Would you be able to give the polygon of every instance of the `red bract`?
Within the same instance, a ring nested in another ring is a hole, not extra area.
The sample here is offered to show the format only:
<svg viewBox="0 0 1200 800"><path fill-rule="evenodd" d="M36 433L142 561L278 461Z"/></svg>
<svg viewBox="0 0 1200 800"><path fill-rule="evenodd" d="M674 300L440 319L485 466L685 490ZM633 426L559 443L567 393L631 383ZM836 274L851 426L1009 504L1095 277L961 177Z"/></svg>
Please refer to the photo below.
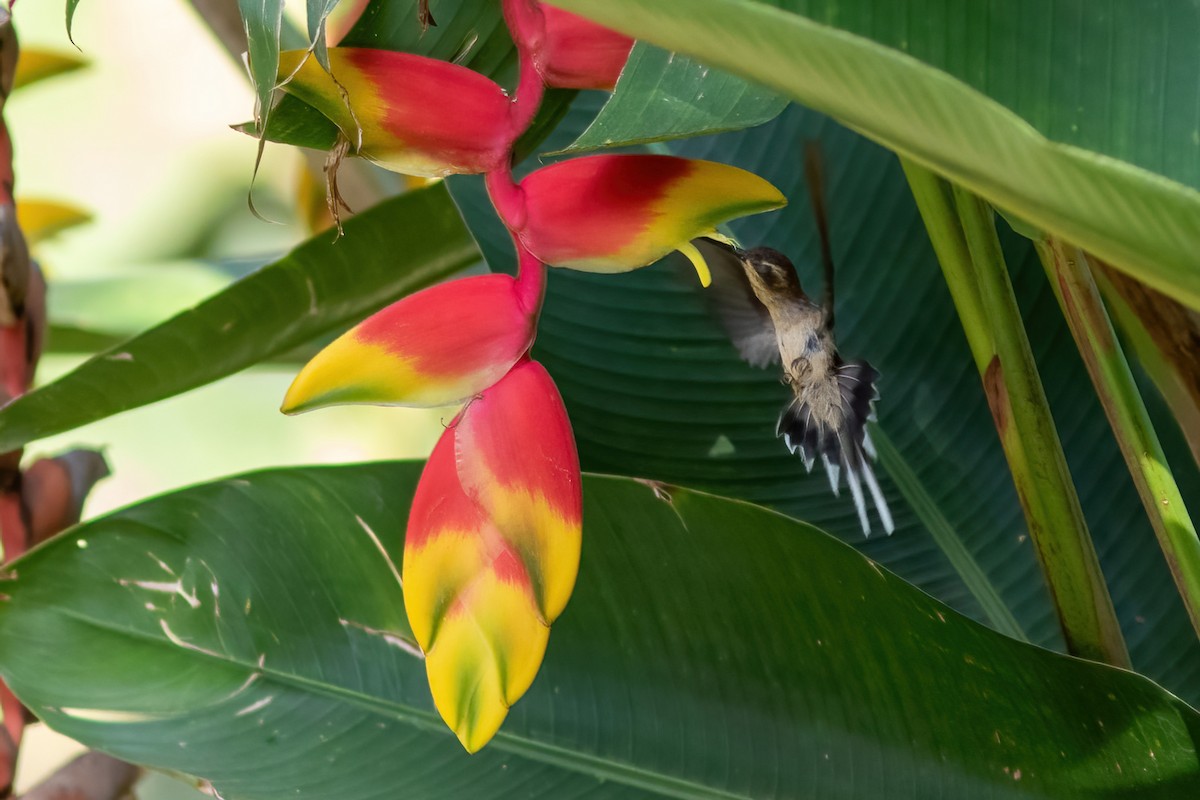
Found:
<svg viewBox="0 0 1200 800"><path fill-rule="evenodd" d="M632 39L577 15L531 0L504 0L505 16L519 50L532 62L545 85L560 88L612 90L634 44Z"/></svg>
<svg viewBox="0 0 1200 800"><path fill-rule="evenodd" d="M537 58L538 67L547 85L562 88L611 90L616 84L634 43L631 38L566 11L543 5L544 35L541 51Z"/></svg>

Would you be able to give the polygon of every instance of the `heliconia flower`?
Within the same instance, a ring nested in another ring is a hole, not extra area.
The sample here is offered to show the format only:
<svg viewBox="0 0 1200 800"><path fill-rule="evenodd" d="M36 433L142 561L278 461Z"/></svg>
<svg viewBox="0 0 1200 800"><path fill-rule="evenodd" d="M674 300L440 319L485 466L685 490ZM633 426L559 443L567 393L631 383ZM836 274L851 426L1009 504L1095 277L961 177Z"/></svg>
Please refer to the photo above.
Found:
<svg viewBox="0 0 1200 800"><path fill-rule="evenodd" d="M528 350L533 340L540 294L507 275L496 274L459 279L434 286L403 299L374 314L324 348L299 373L288 390L281 409L288 414L336 404L370 404L416 406L448 405L469 398L499 380Z"/></svg>
<svg viewBox="0 0 1200 800"><path fill-rule="evenodd" d="M356 153L394 171L427 177L488 172L507 162L512 143L522 131L524 123L514 118L512 101L499 85L482 75L460 65L411 54L364 48L329 48L328 53L332 78L306 50L293 50L280 53L279 79L285 82L282 88L317 109L337 125Z"/></svg>
<svg viewBox="0 0 1200 800"><path fill-rule="evenodd" d="M531 685L545 653L550 626L564 608L574 586L581 549L581 491L579 465L572 434L559 393L542 366L527 359L469 404L447 429L431 454L414 497L407 530L402 573L406 611L414 634L425 655L430 688L440 714L469 752L475 752L493 737L513 704Z"/></svg>
<svg viewBox="0 0 1200 800"><path fill-rule="evenodd" d="M622 272L645 266L678 249L694 263L704 286L710 281L704 259L689 240L716 233L717 226L731 219L775 209L787 204L784 195L767 181L747 171L724 164L662 155L600 155L562 161L535 171L521 182L518 199L499 198L498 207L524 206L506 214L515 235L534 257L550 265L594 272Z"/></svg>
<svg viewBox="0 0 1200 800"><path fill-rule="evenodd" d="M572 13L542 4L544 31L541 47L534 53L535 62L547 85L560 88L610 90L615 86L635 41L631 38Z"/></svg>

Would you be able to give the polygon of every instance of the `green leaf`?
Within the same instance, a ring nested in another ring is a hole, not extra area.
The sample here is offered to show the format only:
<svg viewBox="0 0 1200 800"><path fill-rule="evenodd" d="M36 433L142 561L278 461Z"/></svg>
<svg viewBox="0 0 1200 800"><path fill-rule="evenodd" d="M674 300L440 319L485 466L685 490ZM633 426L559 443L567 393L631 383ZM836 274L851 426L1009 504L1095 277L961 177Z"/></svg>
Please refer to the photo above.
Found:
<svg viewBox="0 0 1200 800"><path fill-rule="evenodd" d="M647 143L740 129L765 123L779 114L787 105L786 99L736 76L707 67L689 58L638 41L632 51L611 98L591 125L565 152L572 152Z"/></svg>
<svg viewBox="0 0 1200 800"><path fill-rule="evenodd" d="M339 130L334 123L314 108L293 95L283 94L274 107L266 124L265 140L319 150L330 150L336 145ZM233 126L235 130L253 136L258 136L259 125L253 121Z"/></svg>
<svg viewBox="0 0 1200 800"><path fill-rule="evenodd" d="M1106 13L1078 0L1028 1L979 5L964 0L920 13L920 23L909 23L904 4L882 10L871 0L781 0L780 8L747 0L666 0L652 4L631 0L553 0L554 4L765 85L822 112L973 191L1001 209L1087 249L1193 308L1200 308L1200 272L1194 264L1200 246L1200 136L1195 121L1200 113L1200 76L1194 68L1200 55L1200 15L1189 0L1123 5ZM1090 133L1067 138L1074 125Z"/></svg>
<svg viewBox="0 0 1200 800"><path fill-rule="evenodd" d="M16 400L0 410L0 446L10 448L190 390L303 344L312 338L352 322L394 300L441 279L476 261L479 254L443 186L438 185L399 196L353 217L344 224L345 236L335 241L331 231L321 232L286 256L239 281L226 290L154 328L84 363L71 373Z"/></svg>
<svg viewBox="0 0 1200 800"><path fill-rule="evenodd" d="M17 562L0 609L0 673L21 699L52 727L120 757L206 778L229 800L422 797L852 797L1188 796L1200 790L1197 713L1142 677L1023 645L971 622L819 531L762 509L685 490L655 490L629 479L585 479L585 554L574 598L562 618L538 679L492 745L468 757L437 719L405 618L397 574L406 509L421 465L378 464L260 473L174 493L75 529Z"/></svg>

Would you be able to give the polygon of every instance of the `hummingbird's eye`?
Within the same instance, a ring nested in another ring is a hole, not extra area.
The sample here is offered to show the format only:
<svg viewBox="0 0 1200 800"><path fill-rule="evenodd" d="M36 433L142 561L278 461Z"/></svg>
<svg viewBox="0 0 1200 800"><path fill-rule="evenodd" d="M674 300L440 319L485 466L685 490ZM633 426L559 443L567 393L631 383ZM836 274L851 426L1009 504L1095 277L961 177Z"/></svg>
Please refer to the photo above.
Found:
<svg viewBox="0 0 1200 800"><path fill-rule="evenodd" d="M789 279L789 270L782 265L771 261L755 261L753 266L757 274L762 278L764 282L771 286L780 286L786 284Z"/></svg>

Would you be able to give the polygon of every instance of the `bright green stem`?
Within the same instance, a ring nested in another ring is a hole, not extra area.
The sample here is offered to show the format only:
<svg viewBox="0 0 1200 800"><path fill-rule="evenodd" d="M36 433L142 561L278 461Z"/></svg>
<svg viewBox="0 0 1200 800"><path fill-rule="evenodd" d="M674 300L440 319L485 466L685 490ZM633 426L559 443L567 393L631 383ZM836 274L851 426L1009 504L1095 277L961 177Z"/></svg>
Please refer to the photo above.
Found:
<svg viewBox="0 0 1200 800"><path fill-rule="evenodd" d="M995 354L992 333L987 324L987 317L976 279L971 268L971 255L959 221L951 188L947 183L928 170L904 158L901 163L922 216L949 289L958 312L979 373L983 376ZM947 264L958 265L951 269Z"/></svg>
<svg viewBox="0 0 1200 800"><path fill-rule="evenodd" d="M876 424L871 427L870 434L878 452L880 461L910 506L921 520L980 606L991 626L998 631L1021 641L1028 641L1028 637L994 585L925 487L920 478L880 426Z"/></svg>
<svg viewBox="0 0 1200 800"><path fill-rule="evenodd" d="M990 208L971 193L954 189L923 167L901 160L960 316L990 406L1039 561L1057 611L1069 652L1083 657L1129 667L1128 654L1070 476L1032 356L999 245Z"/></svg>
<svg viewBox="0 0 1200 800"><path fill-rule="evenodd" d="M1200 541L1169 467L1130 369L1107 314L1085 253L1054 238L1038 242L1038 251L1115 435L1195 629L1200 633Z"/></svg>

